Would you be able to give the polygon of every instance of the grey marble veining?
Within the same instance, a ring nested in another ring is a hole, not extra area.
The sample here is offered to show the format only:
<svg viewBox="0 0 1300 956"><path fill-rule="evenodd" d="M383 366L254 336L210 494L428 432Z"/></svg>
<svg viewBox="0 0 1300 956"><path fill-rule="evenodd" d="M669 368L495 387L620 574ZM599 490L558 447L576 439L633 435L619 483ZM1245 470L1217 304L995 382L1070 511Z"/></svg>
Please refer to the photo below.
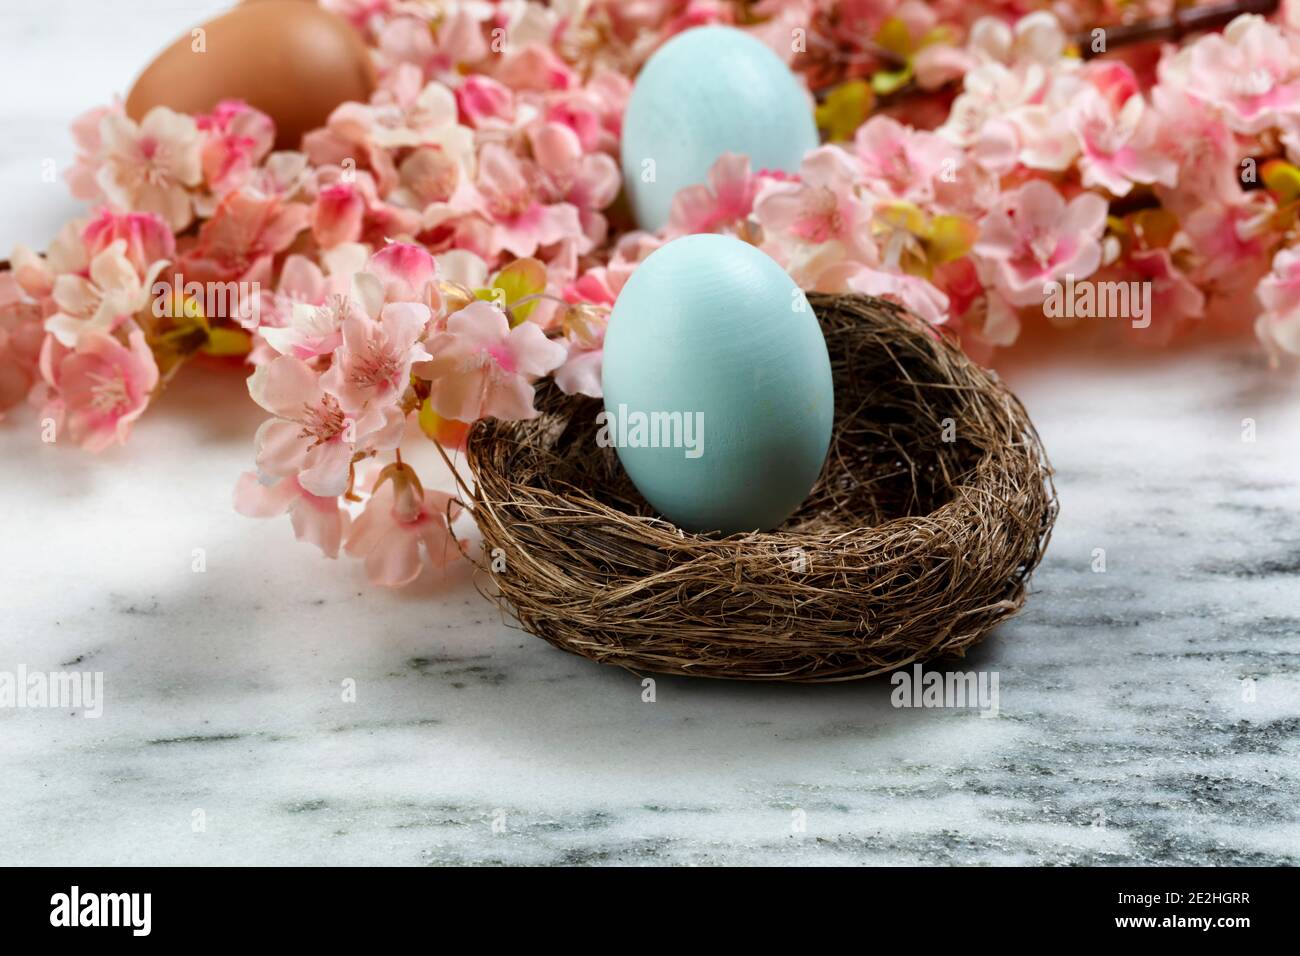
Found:
<svg viewBox="0 0 1300 956"><path fill-rule="evenodd" d="M888 679L831 687L752 686L662 677L649 704L636 677L569 656L504 625L461 568L397 594L366 589L356 564L326 561L293 540L286 522L246 520L230 512L230 485L247 463L257 414L232 378L203 373L182 381L140 425L130 446L96 458L36 441L30 416L0 428L5 495L0 670L100 670L105 678L104 716L96 720L57 710L0 710L0 863L174 863L1299 863L1300 855L1300 382L1265 369L1249 348L1021 368L1011 374L1056 463L1063 512L1025 612L955 667L999 674L999 717L963 710L894 709ZM206 572L192 571L193 548L204 548ZM1255 420L1255 442L1242 442L1242 419ZM343 702L344 681L355 681L356 702Z"/></svg>

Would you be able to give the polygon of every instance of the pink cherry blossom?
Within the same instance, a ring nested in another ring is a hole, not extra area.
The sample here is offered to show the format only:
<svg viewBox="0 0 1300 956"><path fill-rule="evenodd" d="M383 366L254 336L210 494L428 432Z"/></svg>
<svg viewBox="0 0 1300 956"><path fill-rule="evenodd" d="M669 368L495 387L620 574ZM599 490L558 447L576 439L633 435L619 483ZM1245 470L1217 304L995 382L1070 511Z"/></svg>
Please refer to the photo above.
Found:
<svg viewBox="0 0 1300 956"><path fill-rule="evenodd" d="M193 204L190 189L198 186L202 180L201 139L194 118L159 106L152 109L138 125L124 115L111 112L101 118L100 132L105 157L95 179L106 197L122 209L157 213L175 230L183 230L193 219Z"/></svg>
<svg viewBox="0 0 1300 956"><path fill-rule="evenodd" d="M371 141L372 116L367 104L346 103L335 109L325 127L307 132L302 139L302 151L314 168L315 176L322 187L339 183L350 184L354 175L367 174L370 178L370 190L376 197L388 195L398 184L398 170L392 154Z"/></svg>
<svg viewBox="0 0 1300 956"><path fill-rule="evenodd" d="M1165 78L1173 80L1175 73L1192 96L1220 109L1231 126L1241 133L1258 133L1278 123L1280 118L1300 114L1300 36L1286 33L1260 16L1250 14L1237 17L1220 33L1207 33L1177 55L1177 62L1170 66Z"/></svg>
<svg viewBox="0 0 1300 956"><path fill-rule="evenodd" d="M63 274L55 279L52 296L58 310L46 319L46 329L66 347L74 347L80 337L92 333L109 333L146 304L153 273L142 279L126 255L127 241L119 239L112 242L94 257L90 264L89 275ZM154 270L162 269L163 262L154 263Z"/></svg>
<svg viewBox="0 0 1300 956"><path fill-rule="evenodd" d="M1273 259L1271 271L1261 283L1257 291L1258 296L1266 311L1273 313L1300 313L1300 249L1284 249L1279 251Z"/></svg>
<svg viewBox="0 0 1300 956"><path fill-rule="evenodd" d="M577 136L583 150L588 153L601 152L616 155L618 148L617 126L611 129L608 103L591 88L582 88L551 95L547 104L544 118L547 123L557 123L571 129ZM614 114L621 120L621 114Z"/></svg>
<svg viewBox="0 0 1300 956"><path fill-rule="evenodd" d="M76 148L76 155L73 163L64 173L73 197L81 200L96 202L104 199L104 193L97 180L98 173L103 157L103 147L100 130L104 117L110 113L121 114L124 110L120 100L116 100L111 105L92 108L74 119L71 125L71 132Z"/></svg>
<svg viewBox="0 0 1300 956"><path fill-rule="evenodd" d="M479 8L468 5L455 5L437 31L431 30L429 21L423 17L404 15L388 21L379 32L378 45L382 55L396 62L412 64L420 69L427 80L450 77L459 66L479 63L487 57L490 51L480 26L484 15Z"/></svg>
<svg viewBox="0 0 1300 956"><path fill-rule="evenodd" d="M450 251L465 251L484 259L500 260L499 236L493 223L476 209L468 209L459 204L447 202L433 202L426 206L421 216L420 242L434 254L438 254Z"/></svg>
<svg viewBox="0 0 1300 956"><path fill-rule="evenodd" d="M44 415L55 417L60 431L65 427L73 440L89 451L100 452L114 442L124 443L129 434L132 423L142 414L159 379L157 365L141 331L133 328L125 346L108 333L95 329L78 336L74 350L63 349L52 339L47 340L45 353L42 357L42 372L50 392Z"/></svg>
<svg viewBox="0 0 1300 956"><path fill-rule="evenodd" d="M499 144L489 143L480 150L477 186L482 197L483 208L492 223L492 252L505 251L518 258L533 256L540 246L550 245L563 239L583 235L576 206L566 202L543 203L536 187L536 170Z"/></svg>
<svg viewBox="0 0 1300 956"><path fill-rule="evenodd" d="M303 301L292 304L288 322L280 327L259 327L259 334L272 349L281 354L304 360L332 353L342 341L341 325L345 318L361 307L345 292L326 296L320 303Z"/></svg>
<svg viewBox="0 0 1300 956"><path fill-rule="evenodd" d="M85 227L82 233L87 255L94 256L105 250L115 241L122 240L125 244L125 254L138 274L144 275L150 272L158 262L172 261L176 253L175 236L166 223L154 213L119 213L105 206Z"/></svg>
<svg viewBox="0 0 1300 956"><path fill-rule="evenodd" d="M312 234L321 247L328 248L346 242L355 242L361 237L367 201L360 188L351 182L340 181L320 189L312 211Z"/></svg>
<svg viewBox="0 0 1300 956"><path fill-rule="evenodd" d="M495 78L512 89L518 91L548 92L569 90L577 85L577 77L572 68L552 50L536 43L532 43L506 51L494 73Z"/></svg>
<svg viewBox="0 0 1300 956"><path fill-rule="evenodd" d="M567 354L565 361L553 374L556 385L566 394L583 394L597 399L603 396L602 374L604 338L608 322L608 312L577 304L564 310L563 324Z"/></svg>
<svg viewBox="0 0 1300 956"><path fill-rule="evenodd" d="M339 115L356 114L358 123L364 126L369 142L383 149L428 145L437 147L464 165L470 165L473 146L473 132L459 123L456 97L449 88L438 82L423 83L418 70L407 63L393 73L385 87L376 92L370 105L346 104L339 108Z"/></svg>
<svg viewBox="0 0 1300 956"><path fill-rule="evenodd" d="M1070 108L1080 94L1083 84L1074 74L1054 74L1033 102L1011 111L1006 118L1016 130L1020 145L1017 157L1020 163L1032 169L1054 172L1066 171L1076 160L1081 149L1078 137L1071 125L1072 114Z"/></svg>
<svg viewBox="0 0 1300 956"><path fill-rule="evenodd" d="M282 330L290 324L294 307L298 305L318 306L326 299L327 280L321 268L309 258L299 255L291 255L285 259L274 291L260 290L255 314L257 321L253 346L248 357L250 364L263 364L274 359L278 353L265 338L267 331Z"/></svg>
<svg viewBox="0 0 1300 956"><path fill-rule="evenodd" d="M1140 94L1130 95L1118 109L1106 95L1093 86L1084 86L1071 111L1071 127L1080 144L1081 154L1078 162L1083 186L1101 186L1117 196L1127 195L1134 183L1158 183L1169 188L1176 185L1178 164L1162 150L1157 140L1158 120Z"/></svg>
<svg viewBox="0 0 1300 956"><path fill-rule="evenodd" d="M349 514L340 506L339 497L319 497L306 491L295 477L280 478L263 485L255 472L244 472L238 479L234 493L234 507L237 512L248 517L267 518L289 513L296 539L316 545L326 557L337 558L344 537L350 524Z"/></svg>
<svg viewBox="0 0 1300 956"><path fill-rule="evenodd" d="M853 274L847 281L848 288L852 291L885 299L899 304L920 318L933 325L943 324L948 319L949 297L931 283L920 277L865 268Z"/></svg>
<svg viewBox="0 0 1300 956"><path fill-rule="evenodd" d="M321 380L321 385L337 396L346 407L359 409L371 405L397 402L408 385L412 363L428 358L428 354L419 342L431 317L430 309L421 303L395 302L383 306L377 321L354 311L341 322L342 344L334 353L333 363Z"/></svg>
<svg viewBox="0 0 1300 956"><path fill-rule="evenodd" d="M978 300L983 297L984 291L973 260L968 255L937 265L933 270L929 281L949 298L947 313L950 320L959 320L965 317Z"/></svg>
<svg viewBox="0 0 1300 956"><path fill-rule="evenodd" d="M1151 284L1151 317L1157 325L1161 342L1167 342L1179 325L1188 320L1201 318L1205 315L1206 297L1183 271L1176 267L1169 248L1156 248L1147 250L1135 250L1130 253L1126 262L1128 277Z"/></svg>
<svg viewBox="0 0 1300 956"><path fill-rule="evenodd" d="M760 183L751 172L748 156L727 152L715 161L708 173L708 183L685 187L674 196L667 232L671 235L715 232L744 221L751 214Z"/></svg>
<svg viewBox="0 0 1300 956"><path fill-rule="evenodd" d="M568 358L565 346L549 340L536 324L526 321L511 329L504 313L489 302L474 302L448 317L446 329L427 344L430 359L414 366L415 374L431 382L430 402L435 412L444 417L469 422L485 416L513 420L535 418L533 380L554 370Z"/></svg>
<svg viewBox="0 0 1300 956"><path fill-rule="evenodd" d="M1048 182L1033 180L1004 195L999 203L981 223L981 234L973 249L977 262L989 271L992 282L1013 306L1026 306L1043 302L1045 283L1061 280L1069 273L1079 280L1092 274L1101 263L1101 237L1105 227L1107 204L1100 196L1085 191L1067 203Z"/></svg>
<svg viewBox="0 0 1300 956"><path fill-rule="evenodd" d="M1273 259L1271 271L1260 284L1257 293L1264 310L1256 320L1256 334L1274 354L1285 353L1300 355L1300 249L1282 249Z"/></svg>
<svg viewBox="0 0 1300 956"><path fill-rule="evenodd" d="M1205 108L1203 104L1174 85L1160 83L1151 92L1151 108L1158 118L1159 128L1156 150L1178 163L1175 187L1157 190L1163 203L1179 217L1187 216L1211 199L1231 204L1241 193L1239 158L1235 137L1219 112Z"/></svg>
<svg viewBox="0 0 1300 956"><path fill-rule="evenodd" d="M553 200L570 202L586 217L610 206L621 188L621 176L617 162L608 154L584 152L579 135L569 127L558 123L538 123L530 131L529 136L533 154L547 182ZM592 235L590 230L586 230L594 242L604 240L604 220L601 216L599 235Z"/></svg>
<svg viewBox="0 0 1300 956"><path fill-rule="evenodd" d="M798 179L794 181L776 181L763 191L755 206L755 214L764 229L778 235L787 235L803 242L815 244L837 241L859 249L868 243L870 203L859 198L855 187L860 175L860 166L848 152L836 146L824 146L810 152L803 161Z"/></svg>
<svg viewBox="0 0 1300 956"><path fill-rule="evenodd" d="M938 132L957 145L968 146L977 141L985 124L999 119L1016 123L1025 110L1043 102L1052 81L1052 74L1036 64L1015 68L996 62L986 62L964 75L961 94L954 100L949 116Z"/></svg>
<svg viewBox="0 0 1300 956"><path fill-rule="evenodd" d="M52 294L57 276L69 273L87 274L91 256L86 246L84 235L85 221L73 220L64 225L42 256L23 245L16 246L10 256L10 266L14 277L22 291L32 299L46 299Z"/></svg>
<svg viewBox="0 0 1300 956"><path fill-rule="evenodd" d="M325 248L362 240L374 242L413 235L420 227L420 215L414 211L400 208L382 201L372 176L364 171L349 172L337 167L327 167L319 172L320 187L309 215L312 233L317 242Z"/></svg>
<svg viewBox="0 0 1300 956"><path fill-rule="evenodd" d="M305 199L312 180L308 157L304 153L296 151L279 151L271 153L259 166L251 170L244 184L246 188L261 194L287 200Z"/></svg>
<svg viewBox="0 0 1300 956"><path fill-rule="evenodd" d="M383 482L368 499L364 512L354 521L344 549L351 556L364 558L367 577L372 584L388 587L400 587L410 583L418 577L425 561L437 569L460 557L461 551L450 532L449 519L454 520L462 511L460 503L444 492L421 489L417 482L392 480Z"/></svg>
<svg viewBox="0 0 1300 956"><path fill-rule="evenodd" d="M197 242L180 257L186 279L200 282L241 280L270 286L273 258L288 247L308 224L309 210L303 203L286 202L279 198L241 189L225 196L201 228Z"/></svg>
<svg viewBox="0 0 1300 956"><path fill-rule="evenodd" d="M622 118L631 92L631 83L626 76L606 68L598 68L583 87L550 94L545 102L545 121L569 126L578 136L584 150L590 152L599 151L617 155Z"/></svg>
<svg viewBox="0 0 1300 956"><path fill-rule="evenodd" d="M512 123L515 117L516 108L514 92L503 84L485 75L473 74L465 78L455 91L456 100L461 114L477 129L506 127Z"/></svg>
<svg viewBox="0 0 1300 956"><path fill-rule="evenodd" d="M830 291L841 289L843 279L864 266L874 266L878 261L878 251L871 235L871 214L873 203L870 194L859 188L859 163L851 153L835 145L812 150L803 160L797 181L773 180L761 189L753 211L764 232L764 247L802 287Z"/></svg>
<svg viewBox="0 0 1300 956"><path fill-rule="evenodd" d="M259 310L260 326L267 328L283 328L289 323L293 308L298 304L317 305L323 302L327 294L327 282L323 270L311 259L302 255L294 254L286 257L274 292L265 296Z"/></svg>
<svg viewBox="0 0 1300 956"><path fill-rule="evenodd" d="M377 251L366 264L365 271L380 280L386 301L426 301L430 295L436 296L435 282L437 271L437 265L432 255L420 245L395 242L386 245Z"/></svg>
<svg viewBox="0 0 1300 956"><path fill-rule="evenodd" d="M946 84L957 80L976 67L978 61L968 51L943 44L933 44L918 51L913 63L916 82L922 89L933 90L938 89Z"/></svg>
<svg viewBox="0 0 1300 956"><path fill-rule="evenodd" d="M45 337L41 307L26 297L13 274L0 274L0 419L4 412L22 402L39 378L39 361L42 344Z"/></svg>
<svg viewBox="0 0 1300 956"><path fill-rule="evenodd" d="M983 64L967 72L963 78L962 92L955 98L947 118L937 132L958 146L969 147L977 141L985 124L996 119L1004 120L1011 109L1018 107L1028 100L1030 92L1024 90L1025 84L1020 76L999 63Z"/></svg>
<svg viewBox="0 0 1300 956"><path fill-rule="evenodd" d="M376 19L389 15L402 0L321 0L321 5L348 20L358 32L365 33Z"/></svg>
<svg viewBox="0 0 1300 956"><path fill-rule="evenodd" d="M306 361L334 352L342 343L342 323L350 317L377 319L385 302L384 286L379 278L362 272L368 260L365 255L366 247L353 244L345 244L333 248L322 256L331 272L321 287L291 303L287 321L280 315L281 325L259 328L260 335L274 351Z"/></svg>
<svg viewBox="0 0 1300 956"><path fill-rule="evenodd" d="M563 392L600 396L605 317L632 273L653 249L683 232L728 232L768 252L803 289L881 296L948 330L980 362L1016 340L1022 322L1039 324L1046 284L1066 277L1148 282L1154 323L1139 339L1155 345L1199 318L1241 329L1251 320L1270 353L1300 352L1300 272L1291 163L1300 165L1300 0L1285 0L1277 13L1089 58L1087 29L1132 21L1132 5L1043 3L894 0L565 0L551 5L524 0L322 0L348 18L369 48L379 85L368 101L341 104L296 152L274 152L271 120L229 100L193 119L160 109L133 123L119 102L81 117L73 127L76 157L67 177L75 195L94 203L91 219L69 222L41 254L19 245L0 277L0 413L25 397L90 448L120 440L157 388L157 364L201 345L198 336L144 313L158 268L187 282L257 282L249 390L273 416L256 435L257 472L240 477L235 506L249 515L289 514L298 537L364 559L372 581L396 587L458 554L447 523L454 501L424 488L397 451L418 410L424 434L450 448L478 417L532 418L537 380L548 373ZM670 36L705 22L735 25L774 49L811 90L845 94L824 109L843 144L812 149L795 173L753 169L743 156L721 156L705 180L679 193L668 228L655 235L632 230L618 196L620 130L636 71ZM912 80L841 137L859 84L903 80ZM241 354L240 315L204 315L212 331L203 353ZM496 286L532 303L523 323L477 298Z"/></svg>
<svg viewBox="0 0 1300 956"><path fill-rule="evenodd" d="M602 373L603 363L603 349L591 349L583 347L580 343L571 340L566 343L567 356L564 362L554 373L555 384L566 394L580 394L595 398L603 397Z"/></svg>
<svg viewBox="0 0 1300 956"><path fill-rule="evenodd" d="M441 281L449 282L469 292L486 287L488 283L489 269L487 263L479 256L468 250L454 249L435 256L436 272Z"/></svg>
<svg viewBox="0 0 1300 956"><path fill-rule="evenodd" d="M1067 170L1078 153L1078 142L1069 126L1068 108L1083 83L1076 61L1059 58L1065 35L1052 15L1040 12L1021 19L1013 31L1002 24L982 19L973 27L970 49L981 63L963 76L963 88L938 132L956 145L977 148L977 159L995 165L1002 165L1009 146L1014 145L1017 161L1031 168L1053 171Z"/></svg>
<svg viewBox="0 0 1300 956"><path fill-rule="evenodd" d="M1065 48L1068 39L1057 17L1046 11L1037 11L1018 19L1014 24L989 16L981 17L972 24L967 45L968 51L980 61L1022 66L1033 64L1048 66L1056 64Z"/></svg>
<svg viewBox="0 0 1300 956"><path fill-rule="evenodd" d="M332 351L341 341L339 330L341 302L347 302L352 278L365 264L370 250L362 245L342 245L321 254L324 270L308 257L296 254L286 257L274 293L262 292L257 315L259 320L257 340L248 360L255 365L269 361L281 352L305 359ZM295 325L294 312L300 305L309 311L310 317ZM332 301L335 308L325 308L326 317L318 325L315 310ZM319 327L325 328L322 333L312 334ZM279 348L270 345L271 338L275 340Z"/></svg>
<svg viewBox="0 0 1300 956"><path fill-rule="evenodd" d="M936 134L911 129L886 116L875 116L862 125L855 135L854 144L865 184L874 192L886 197L914 202L928 202L934 198L936 181L945 176L955 177L961 153L950 143Z"/></svg>
<svg viewBox="0 0 1300 956"><path fill-rule="evenodd" d="M1133 68L1123 61L1098 59L1089 62L1080 72L1083 79L1106 100L1113 109L1119 110L1134 96L1141 94L1141 85Z"/></svg>
<svg viewBox="0 0 1300 956"><path fill-rule="evenodd" d="M323 388L319 374L299 359L283 355L255 369L248 382L249 393L258 404L277 417L264 422L256 434L258 471L270 477L288 478L296 476L304 490L321 497L336 497L346 491L354 454L394 449L401 438L405 415L389 403L364 409L345 408L337 395Z"/></svg>
<svg viewBox="0 0 1300 956"><path fill-rule="evenodd" d="M1268 225L1275 208L1268 194L1262 191L1240 194L1238 200L1231 203L1209 201L1197 208L1183 220L1183 230L1200 262L1195 274L1199 282L1227 289L1251 285L1259 281L1268 270L1265 254L1269 240Z"/></svg>
<svg viewBox="0 0 1300 956"><path fill-rule="evenodd" d="M988 347L1000 346L1005 347L1012 345L1017 340L1021 328L1021 324L1018 312L997 289L989 289L974 306L971 311L973 315L963 318L979 319L979 324L972 330L977 342Z"/></svg>
<svg viewBox="0 0 1300 956"><path fill-rule="evenodd" d="M201 157L204 177L211 189L219 195L244 185L255 165L263 159L274 145L275 127L270 117L238 100L221 100L211 112L196 118L197 126L204 135Z"/></svg>
<svg viewBox="0 0 1300 956"><path fill-rule="evenodd" d="M612 306L616 300L618 291L613 286L613 276L606 267L598 266L589 270L565 286L564 293L566 300L573 302Z"/></svg>
<svg viewBox="0 0 1300 956"><path fill-rule="evenodd" d="M388 198L389 203L414 210L423 210L433 204L442 204L465 211L472 205L474 193L464 165L438 147L420 147L409 152L398 167L398 181Z"/></svg>

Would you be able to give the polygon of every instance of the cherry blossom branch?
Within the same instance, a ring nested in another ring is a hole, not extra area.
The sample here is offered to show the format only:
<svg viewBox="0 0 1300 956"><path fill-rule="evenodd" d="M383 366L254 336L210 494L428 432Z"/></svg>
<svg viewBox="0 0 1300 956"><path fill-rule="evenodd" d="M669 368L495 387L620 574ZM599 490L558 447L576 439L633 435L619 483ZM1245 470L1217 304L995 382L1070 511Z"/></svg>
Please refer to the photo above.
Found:
<svg viewBox="0 0 1300 956"><path fill-rule="evenodd" d="M1178 7L1170 14L1151 17L1131 23L1096 28L1077 34L1074 41L1084 59L1090 59L1126 45L1158 40L1178 42L1191 34L1221 28L1242 14L1272 15L1280 7L1280 0L1234 0L1213 5ZM1105 44L1101 50L1093 50L1093 39L1098 30L1104 34Z"/></svg>
<svg viewBox="0 0 1300 956"><path fill-rule="evenodd" d="M796 170L754 170L744 155L722 154L702 182L680 192L667 226L655 234L635 230L614 204L621 188L619 137L633 78L644 56L684 26L669 3L622 34L610 0L590 0L572 22L528 0L530 35L552 38L501 51L488 42L497 24L484 5L449 3L440 19L370 10L358 24L381 68L383 86L371 102L345 104L295 152L274 152L270 117L230 101L197 118L160 109L136 123L115 106L93 111L74 128L79 153L69 178L94 211L66 227L41 255L19 246L0 269L0 413L27 399L72 442L95 452L123 439L157 393L195 353L234 356L252 369L247 391L268 412L234 499L243 515L291 515L294 532L329 556L362 560L373 583L399 587L463 551L451 524L474 496L455 462L474 420L531 418L539 381L599 399L607 313L638 264L666 242L696 232L723 232L763 248L803 288L883 296L949 332L981 361L1015 341L1021 326L1058 320L1043 297L1055 285L1078 282L1148 285L1152 296L1147 341L1170 336L1219 310L1276 354L1300 353L1300 250L1290 248L1300 230L1300 30L1285 18L1235 17L1276 11L1277 0L1199 6L1131 24L1099 25L1107 49L1168 38L1185 68L1162 71L1157 84L1120 58L1092 59L1092 32L1071 39L1051 13L983 17L882 0L849 25L833 0L807 0L808 54L793 63L811 86L827 75L883 69L879 90L905 78L926 54L933 77L963 75L910 117L874 112L868 76L820 111L837 122L837 144L812 149ZM459 498L423 485L409 461L412 417L451 470ZM258 314L206 303L191 315L191 284L233 286L252 282ZM736 23L759 33L785 27L777 4L744 7ZM162 266L178 318L154 317L149 302ZM920 91L914 81L873 101L887 108ZM730 8L703 3L691 16L730 18ZM356 12L351 0L323 0L328 7Z"/></svg>
<svg viewBox="0 0 1300 956"><path fill-rule="evenodd" d="M1280 7L1280 0L1234 0L1220 4L1179 8L1171 14L1155 16L1129 23L1094 27L1076 34L1072 40L1081 57L1087 60L1102 56L1122 47L1155 40L1179 41L1191 34L1221 28L1242 14L1272 15ZM949 81L937 88L923 88L913 78L895 89L878 95L875 101L877 108L893 106L916 96L938 94L961 84L959 79ZM814 89L813 94L820 102L839 84L831 84ZM1094 41L1099 30L1105 42L1096 50Z"/></svg>

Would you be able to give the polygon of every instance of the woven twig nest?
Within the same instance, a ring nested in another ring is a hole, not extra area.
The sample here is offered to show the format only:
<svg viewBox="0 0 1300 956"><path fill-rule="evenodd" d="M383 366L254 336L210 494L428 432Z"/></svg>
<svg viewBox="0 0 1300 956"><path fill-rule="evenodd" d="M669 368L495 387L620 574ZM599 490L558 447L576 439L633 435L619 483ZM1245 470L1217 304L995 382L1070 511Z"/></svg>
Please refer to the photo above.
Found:
<svg viewBox="0 0 1300 956"><path fill-rule="evenodd" d="M1027 579L1042 557L1058 509L1050 467L1037 435L1019 400L991 373L891 303L865 297L809 295L824 332L833 368L837 420L828 460L810 498L778 531L718 537L686 533L656 515L631 484L612 449L596 445L598 400L564 395L549 384L538 391L539 418L524 422L482 421L470 432L466 457L475 487L471 502L495 587L486 589L527 631L565 650L633 671L754 680L835 681L866 677L923 659L960 655L1024 603Z"/></svg>

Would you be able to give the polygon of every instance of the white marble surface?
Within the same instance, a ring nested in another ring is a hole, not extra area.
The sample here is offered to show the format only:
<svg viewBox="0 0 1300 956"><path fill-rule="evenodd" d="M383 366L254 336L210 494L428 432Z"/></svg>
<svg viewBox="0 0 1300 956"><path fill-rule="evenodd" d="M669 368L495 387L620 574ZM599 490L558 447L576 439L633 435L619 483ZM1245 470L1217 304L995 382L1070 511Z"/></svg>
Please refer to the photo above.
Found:
<svg viewBox="0 0 1300 956"><path fill-rule="evenodd" d="M887 680L832 687L747 686L662 678L650 704L635 677L568 656L505 625L460 569L396 595L367 589L354 563L326 561L293 540L287 522L246 520L232 513L229 496L259 418L236 376L204 370L183 379L140 424L130 445L97 457L41 441L30 413L0 424L0 671L78 669L104 672L104 716L88 720L66 710L0 710L0 863L995 863L1300 863L1300 379L1266 370L1249 345L1181 354L1070 362L1058 358L1011 373L1057 465L1063 515L1025 611L962 665L999 672L1001 716L986 720L969 711L892 709ZM66 153L65 119L106 92L94 84L130 71L174 29L205 16L157 2L158 17L130 20L129 54L102 46L114 16L89 3L43 5L66 14L51 22L6 6L0 26L22 28L0 85L1 249L20 238L40 244L59 222L61 193L23 188L32 157ZM47 61L62 85L42 111L14 87L14 71ZM70 48L55 40L71 22L85 35ZM1245 417L1257 421L1257 441L1240 440ZM1107 572L1092 572L1094 548L1106 549ZM193 548L205 549L207 572L192 572ZM340 699L346 679L356 680L356 703Z"/></svg>

